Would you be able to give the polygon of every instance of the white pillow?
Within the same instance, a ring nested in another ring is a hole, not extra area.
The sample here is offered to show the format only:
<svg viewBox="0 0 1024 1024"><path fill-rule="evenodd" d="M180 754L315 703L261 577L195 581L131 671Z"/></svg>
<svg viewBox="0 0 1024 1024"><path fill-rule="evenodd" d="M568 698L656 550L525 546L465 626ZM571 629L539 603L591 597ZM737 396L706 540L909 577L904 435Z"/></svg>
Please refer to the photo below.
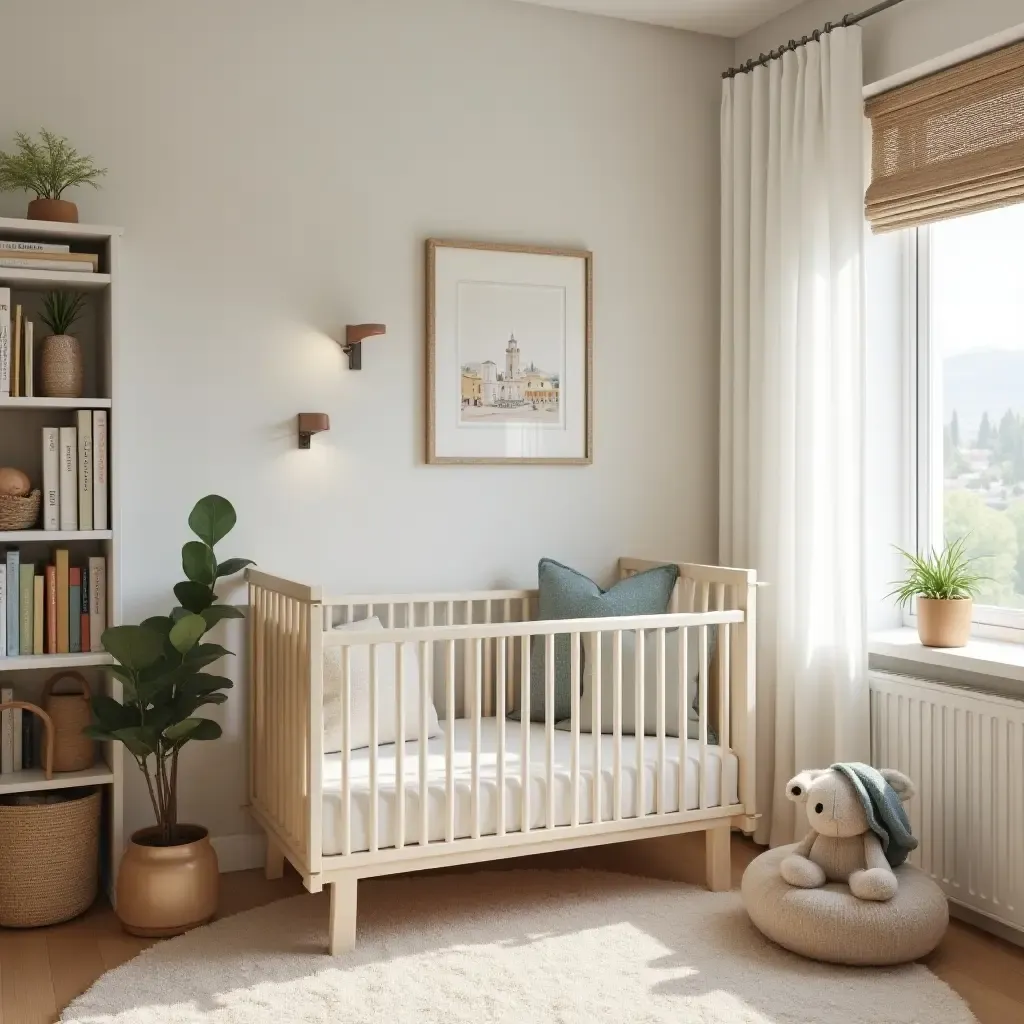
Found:
<svg viewBox="0 0 1024 1024"><path fill-rule="evenodd" d="M369 697L370 647L365 645L350 647L350 750L370 746ZM331 647L324 650L324 753L340 752L342 748L342 647ZM377 744L396 743L396 722L397 712L395 647L386 645L377 648ZM406 642L402 649L404 672L403 740L419 740L420 667L415 644ZM335 627L338 631L387 632L377 616ZM428 738L440 735L440 729L436 712L430 699L427 720Z"/></svg>

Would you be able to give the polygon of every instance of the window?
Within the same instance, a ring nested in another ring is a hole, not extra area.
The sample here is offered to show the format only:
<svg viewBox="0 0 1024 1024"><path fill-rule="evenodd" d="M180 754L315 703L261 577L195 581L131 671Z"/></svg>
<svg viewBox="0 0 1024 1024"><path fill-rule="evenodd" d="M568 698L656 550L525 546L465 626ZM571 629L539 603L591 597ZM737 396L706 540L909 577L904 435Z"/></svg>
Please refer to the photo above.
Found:
<svg viewBox="0 0 1024 1024"><path fill-rule="evenodd" d="M922 548L965 536L969 553L979 559L979 571L988 576L976 603L976 622L1024 631L1024 248L1024 204L943 221L916 231L918 400L917 525Z"/></svg>

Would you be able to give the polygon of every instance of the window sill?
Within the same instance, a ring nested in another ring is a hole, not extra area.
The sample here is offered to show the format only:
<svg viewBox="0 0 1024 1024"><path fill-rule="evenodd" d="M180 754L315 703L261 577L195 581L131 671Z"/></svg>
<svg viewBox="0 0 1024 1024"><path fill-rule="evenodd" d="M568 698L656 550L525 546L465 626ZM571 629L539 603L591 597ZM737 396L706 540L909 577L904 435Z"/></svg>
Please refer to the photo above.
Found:
<svg viewBox="0 0 1024 1024"><path fill-rule="evenodd" d="M1019 643L978 638L971 640L965 648L932 648L923 646L919 641L917 631L910 627L874 633L869 637L868 648L869 654L896 660L951 669L1008 680L1024 682L1024 643Z"/></svg>

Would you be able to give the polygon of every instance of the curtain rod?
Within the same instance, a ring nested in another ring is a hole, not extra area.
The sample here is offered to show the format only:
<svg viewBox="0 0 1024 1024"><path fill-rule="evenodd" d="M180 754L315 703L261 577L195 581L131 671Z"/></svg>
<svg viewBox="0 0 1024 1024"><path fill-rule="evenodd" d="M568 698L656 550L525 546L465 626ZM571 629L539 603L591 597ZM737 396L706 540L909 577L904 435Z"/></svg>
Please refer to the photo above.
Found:
<svg viewBox="0 0 1024 1024"><path fill-rule="evenodd" d="M847 14L837 23L827 22L823 29L817 29L809 35L805 35L799 40L792 39L786 44L766 54L762 53L755 59L751 59L737 67L731 68L721 74L723 79L732 78L739 74L749 73L756 67L763 66L812 41L818 41L823 34L827 34L840 27L849 27L891 8L904 1L902 0L884 0L857 14Z"/></svg>

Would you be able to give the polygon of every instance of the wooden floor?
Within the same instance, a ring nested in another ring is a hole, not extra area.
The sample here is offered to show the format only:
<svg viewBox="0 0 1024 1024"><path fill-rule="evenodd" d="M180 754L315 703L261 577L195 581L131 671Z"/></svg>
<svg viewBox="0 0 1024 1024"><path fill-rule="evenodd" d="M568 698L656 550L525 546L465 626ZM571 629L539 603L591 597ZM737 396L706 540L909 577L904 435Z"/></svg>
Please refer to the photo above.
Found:
<svg viewBox="0 0 1024 1024"><path fill-rule="evenodd" d="M0 930L0 1024L52 1024L62 1009L104 972L128 960L152 943L123 933L109 905L101 903L75 921L49 928L28 931ZM923 962L966 999L981 1024L1006 1024L1024 1020L1024 950L955 920L939 949ZM289 871L281 881L267 882L259 870L222 875L222 917L304 891L297 876ZM737 835L733 842L733 873L736 886L744 868L758 849Z"/></svg>

